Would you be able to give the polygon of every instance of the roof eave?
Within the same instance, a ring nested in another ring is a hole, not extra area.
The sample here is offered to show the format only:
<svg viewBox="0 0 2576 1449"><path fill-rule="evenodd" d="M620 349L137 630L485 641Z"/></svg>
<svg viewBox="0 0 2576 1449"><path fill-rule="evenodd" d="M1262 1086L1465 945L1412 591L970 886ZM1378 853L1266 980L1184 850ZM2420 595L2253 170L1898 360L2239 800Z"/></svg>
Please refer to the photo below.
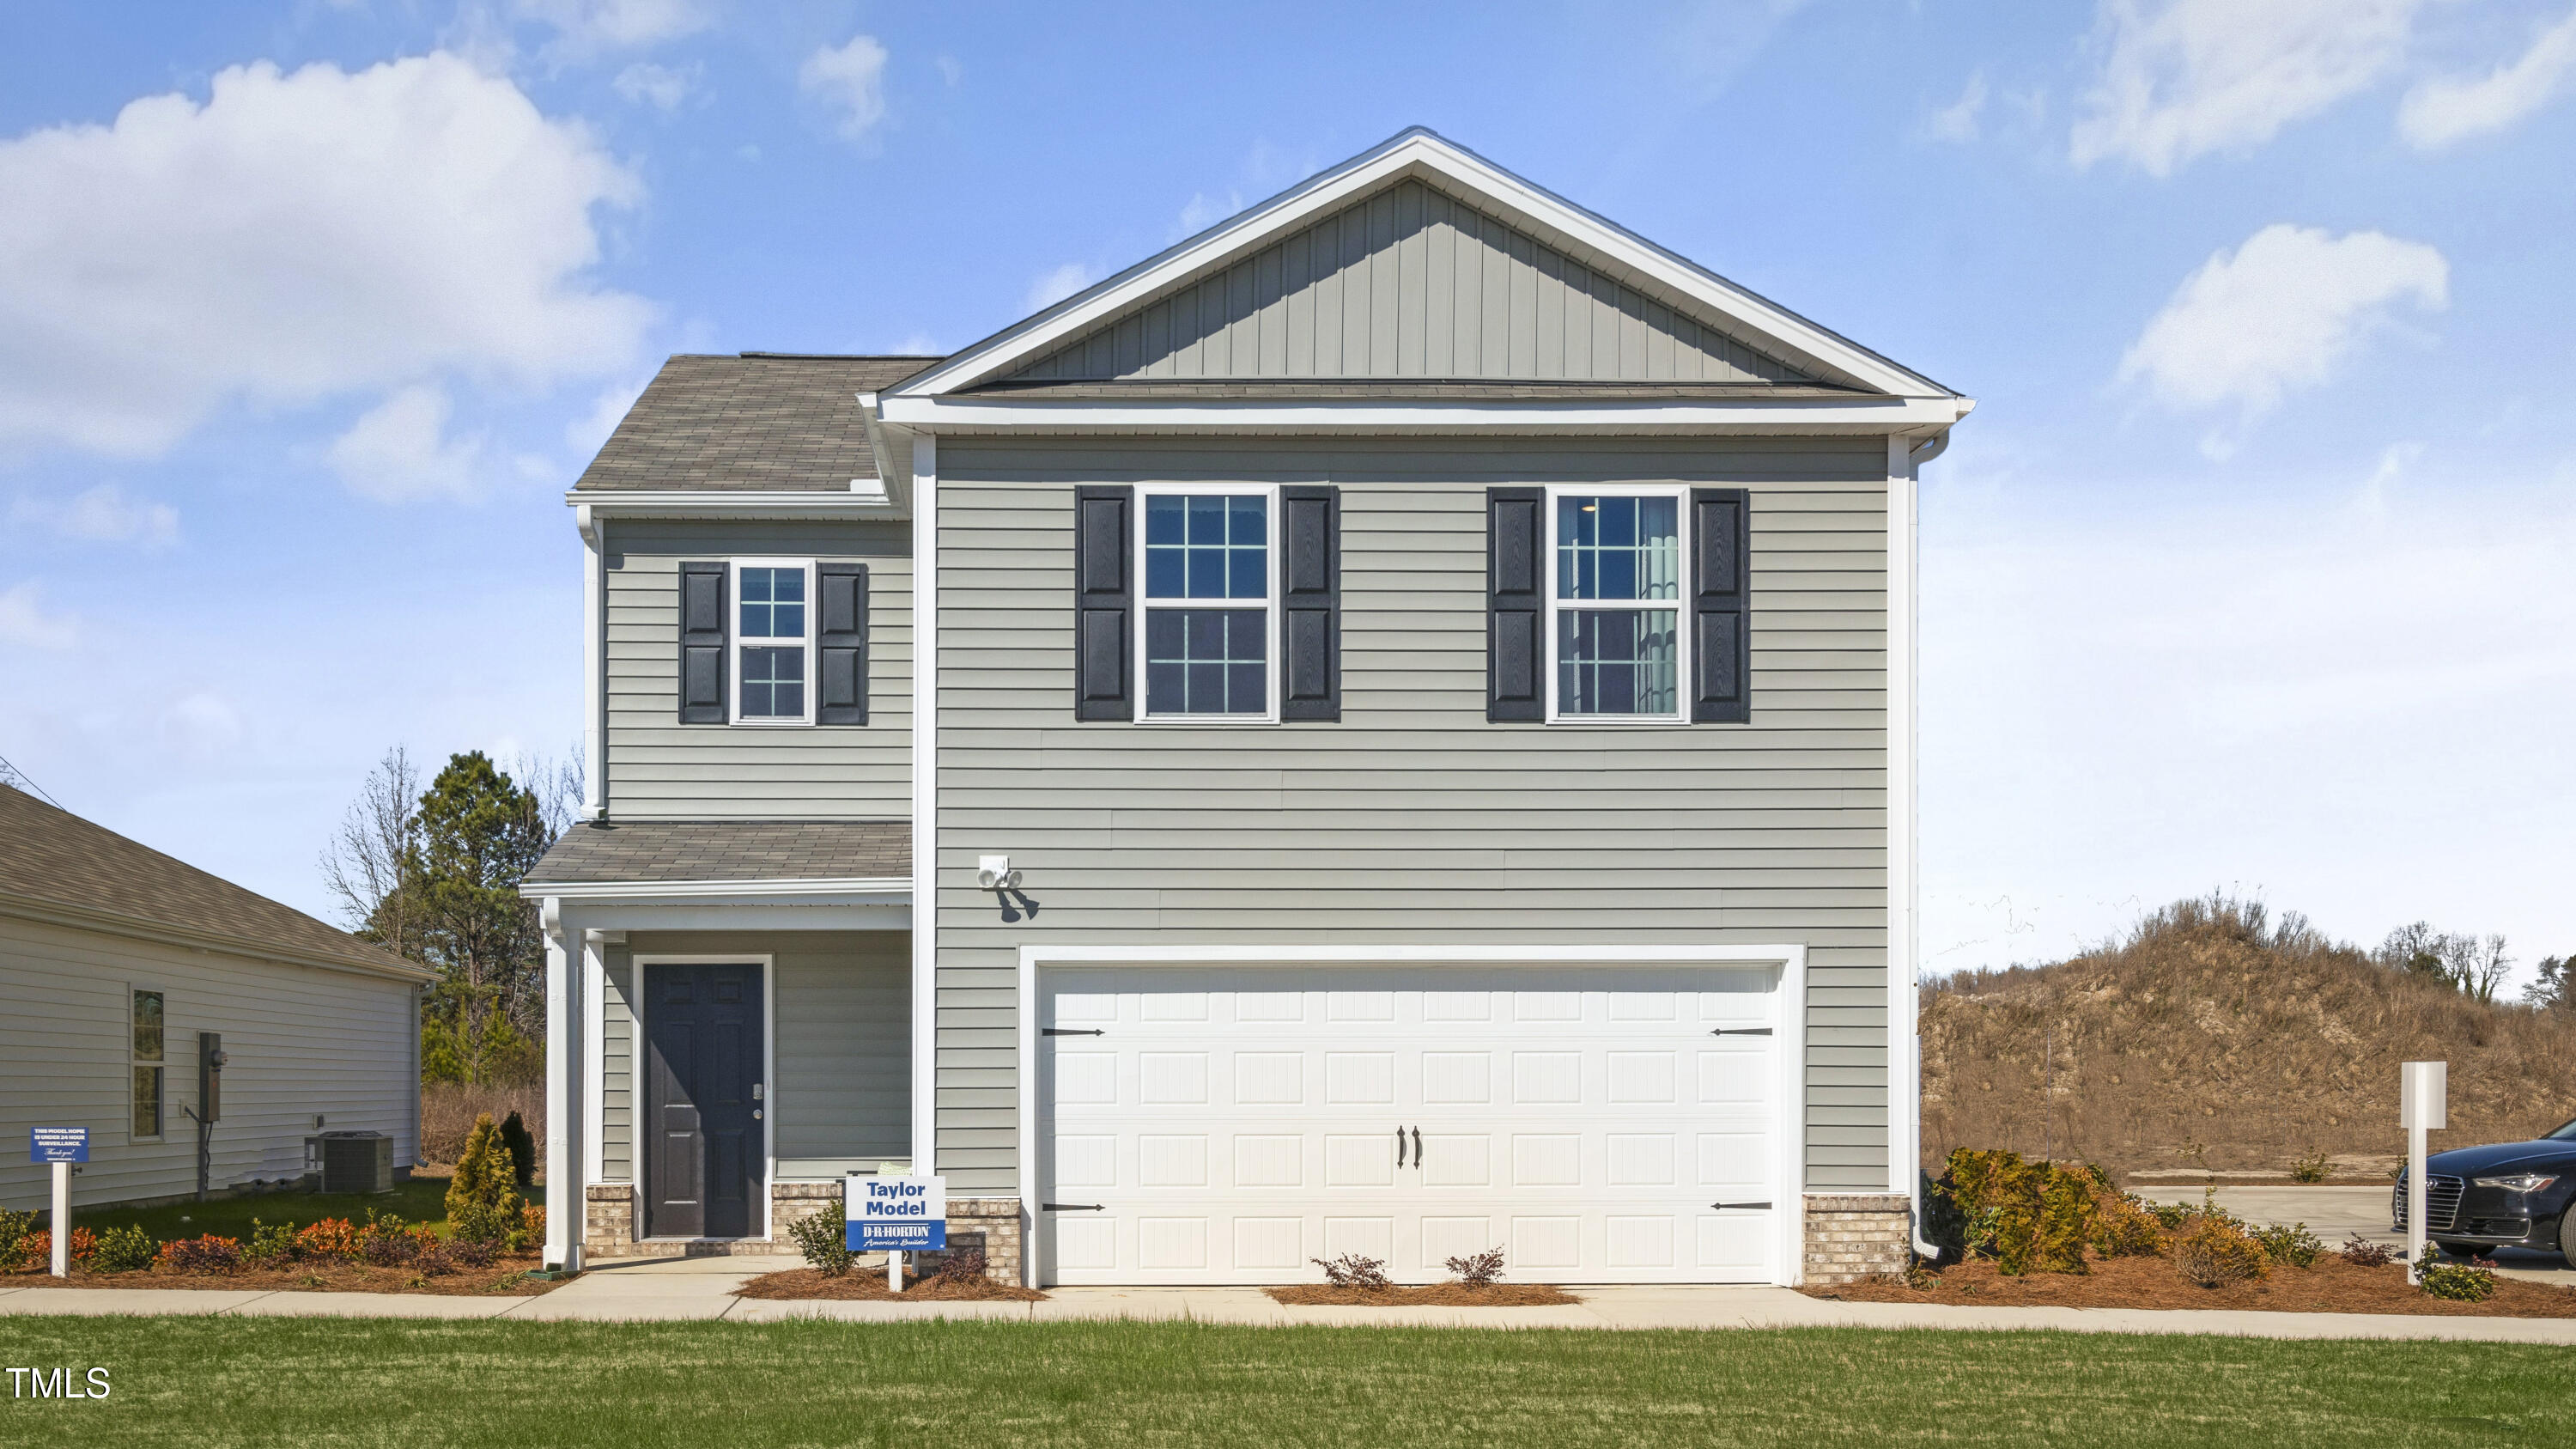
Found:
<svg viewBox="0 0 2576 1449"><path fill-rule="evenodd" d="M421 984L436 980L437 972L387 955L382 962L336 957L225 933L205 932L47 898L0 891L0 914L172 945L282 963Z"/></svg>

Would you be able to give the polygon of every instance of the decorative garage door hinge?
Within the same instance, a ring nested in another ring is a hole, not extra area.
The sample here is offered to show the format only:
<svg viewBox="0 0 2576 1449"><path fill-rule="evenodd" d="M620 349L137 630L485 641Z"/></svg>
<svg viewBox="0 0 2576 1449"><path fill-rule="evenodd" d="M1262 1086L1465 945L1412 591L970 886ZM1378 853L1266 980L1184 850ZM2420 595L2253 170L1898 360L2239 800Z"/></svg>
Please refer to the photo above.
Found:
<svg viewBox="0 0 2576 1449"><path fill-rule="evenodd" d="M1075 1204L1041 1203L1041 1210L1049 1212L1070 1211L1104 1211L1104 1204Z"/></svg>
<svg viewBox="0 0 2576 1449"><path fill-rule="evenodd" d="M1075 1036L1082 1035L1101 1036L1106 1034L1103 1029L1078 1029L1054 1027L1044 1027L1041 1035L1050 1036Z"/></svg>
<svg viewBox="0 0 2576 1449"><path fill-rule="evenodd" d="M1754 1028L1717 1028L1712 1030L1711 1034L1721 1036L1731 1034L1756 1035L1773 1035L1773 1027L1756 1027Z"/></svg>

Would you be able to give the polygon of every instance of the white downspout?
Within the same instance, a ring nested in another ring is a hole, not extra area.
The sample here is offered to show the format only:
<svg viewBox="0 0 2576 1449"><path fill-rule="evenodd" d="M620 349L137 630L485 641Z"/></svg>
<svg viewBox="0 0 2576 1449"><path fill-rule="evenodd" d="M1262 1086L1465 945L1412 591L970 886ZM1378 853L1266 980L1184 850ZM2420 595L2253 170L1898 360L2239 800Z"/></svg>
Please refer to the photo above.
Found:
<svg viewBox="0 0 2576 1449"><path fill-rule="evenodd" d="M584 673L584 800L580 812L582 820L603 820L607 810L605 783L604 592L604 521L595 518L589 503L576 505L576 526L584 544L583 575L584 603L583 663Z"/></svg>

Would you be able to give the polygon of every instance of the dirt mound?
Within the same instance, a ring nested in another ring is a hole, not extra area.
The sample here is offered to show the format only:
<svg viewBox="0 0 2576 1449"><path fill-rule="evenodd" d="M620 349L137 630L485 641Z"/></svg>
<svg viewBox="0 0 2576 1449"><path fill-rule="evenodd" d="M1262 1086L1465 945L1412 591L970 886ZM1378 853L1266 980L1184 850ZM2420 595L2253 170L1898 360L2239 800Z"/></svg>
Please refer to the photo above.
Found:
<svg viewBox="0 0 2576 1449"><path fill-rule="evenodd" d="M2432 1150L2533 1136L2576 1116L2576 1015L2480 1002L2435 980L2386 967L2358 949L2328 941L2294 914L2273 924L2260 904L2217 899L2179 903L2144 920L2123 945L2043 967L1963 974L1924 988L1921 1015L1924 1165L1935 1172L1952 1147L1969 1146L2094 1161L2123 1173L2184 1168L2287 1174L2298 1160L2323 1158L2337 1179L2385 1181L2405 1150L2397 1119L2398 1063L2411 1059L2449 1061L2449 1129L2432 1134Z"/></svg>

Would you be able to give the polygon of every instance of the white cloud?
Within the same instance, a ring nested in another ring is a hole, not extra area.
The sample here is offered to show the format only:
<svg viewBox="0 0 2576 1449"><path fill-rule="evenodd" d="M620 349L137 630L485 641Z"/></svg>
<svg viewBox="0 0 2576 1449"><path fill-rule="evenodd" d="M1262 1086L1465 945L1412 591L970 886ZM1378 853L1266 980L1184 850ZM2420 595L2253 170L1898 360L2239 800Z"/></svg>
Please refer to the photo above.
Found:
<svg viewBox="0 0 2576 1449"><path fill-rule="evenodd" d="M10 510L13 522L46 528L62 537L94 542L137 543L148 549L167 547L177 540L178 513L171 505L127 499L119 485L106 482L59 502L26 497L17 499Z"/></svg>
<svg viewBox="0 0 2576 1449"><path fill-rule="evenodd" d="M2157 177L2210 152L2247 149L2269 140L2283 128L2377 82L2403 58L2418 0L2173 0L2151 9L2147 0L2102 0L2105 62L2071 136L2071 158L2079 168L2106 159L2124 159Z"/></svg>
<svg viewBox="0 0 2576 1449"><path fill-rule="evenodd" d="M1950 105L1933 113L1924 123L1924 133L1929 139L1955 143L1976 141L1980 133L1982 112L1988 99L1988 86L1982 71L1972 73L1960 97Z"/></svg>
<svg viewBox="0 0 2576 1449"><path fill-rule="evenodd" d="M644 47L704 30L714 23L712 7L701 0L516 0L513 9L520 17L550 25L560 33L556 48L570 55L588 55L607 50Z"/></svg>
<svg viewBox="0 0 2576 1449"><path fill-rule="evenodd" d="M565 435L568 444L585 455L595 453L608 439L649 383L648 377L609 386L598 394L590 412L566 424Z"/></svg>
<svg viewBox="0 0 2576 1449"><path fill-rule="evenodd" d="M163 711L160 722L164 742L183 757L202 762L222 756L242 739L243 723L239 711L224 697L202 689L176 700Z"/></svg>
<svg viewBox="0 0 2576 1449"><path fill-rule="evenodd" d="M807 57L798 73L801 87L837 112L836 129L846 140L862 140L884 116L883 71L889 55L885 47L873 37L859 33L843 46L820 48Z"/></svg>
<svg viewBox="0 0 2576 1449"><path fill-rule="evenodd" d="M425 384L401 388L364 415L329 447L326 460L353 492L381 502L396 503L432 498L472 499L480 494L485 465L483 438L450 439L446 433L452 407L444 390Z"/></svg>
<svg viewBox="0 0 2576 1449"><path fill-rule="evenodd" d="M580 123L549 120L511 83L443 52L347 73L323 63L285 74L266 62L219 72L204 103L176 93L131 102L110 126L61 126L0 143L0 364L0 446L54 443L125 456L156 455L229 401L284 407L456 370L532 385L629 367L653 310L640 298L599 288L584 275L600 256L593 209L633 205L641 188Z"/></svg>
<svg viewBox="0 0 2576 1449"><path fill-rule="evenodd" d="M1240 212L1244 205L1241 192L1229 190L1221 197L1215 197L1203 192L1194 193L1180 211L1178 236L1185 237L1195 234Z"/></svg>
<svg viewBox="0 0 2576 1449"><path fill-rule="evenodd" d="M1025 299L1026 310L1035 313L1083 290L1097 280L1097 276L1089 266L1080 262L1068 262L1044 274L1032 282Z"/></svg>
<svg viewBox="0 0 2576 1449"><path fill-rule="evenodd" d="M2410 145L2423 150L2436 149L2482 133L2501 130L2549 103L2576 72L2576 12L2543 33L2522 58L2499 66L2483 77L2435 79L2419 84L2404 97L2398 117L2399 132Z"/></svg>
<svg viewBox="0 0 2576 1449"><path fill-rule="evenodd" d="M631 103L652 105L665 112L675 111L695 90L699 72L697 67L678 69L648 62L638 62L625 67L611 83L619 95Z"/></svg>
<svg viewBox="0 0 2576 1449"><path fill-rule="evenodd" d="M0 642L52 650L67 649L77 642L79 634L77 621L66 615L45 613L41 603L38 585L30 580L0 591Z"/></svg>
<svg viewBox="0 0 2576 1449"><path fill-rule="evenodd" d="M2119 375L2123 382L2143 381L2160 401L2190 411L2235 405L2247 419L2275 407L2288 390L2321 384L2401 300L2432 311L2447 305L2448 263L2434 247L2366 231L2335 238L2320 230L2278 223L2261 230L2232 252L2220 250L2181 285L2124 356Z"/></svg>

